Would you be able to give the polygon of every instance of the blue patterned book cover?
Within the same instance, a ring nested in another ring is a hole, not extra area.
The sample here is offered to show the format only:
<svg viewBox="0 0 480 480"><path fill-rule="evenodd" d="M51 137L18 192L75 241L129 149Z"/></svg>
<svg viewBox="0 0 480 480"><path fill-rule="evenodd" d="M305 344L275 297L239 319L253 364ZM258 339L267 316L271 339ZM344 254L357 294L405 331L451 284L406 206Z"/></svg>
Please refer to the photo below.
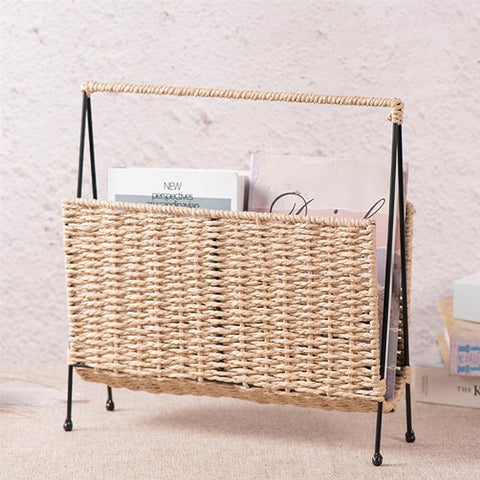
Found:
<svg viewBox="0 0 480 480"><path fill-rule="evenodd" d="M449 357L448 362L450 375L471 376L480 376L480 324L478 323L455 319L453 316L453 301L450 299L439 301L439 306L443 316L445 325L445 337L447 344Z"/></svg>

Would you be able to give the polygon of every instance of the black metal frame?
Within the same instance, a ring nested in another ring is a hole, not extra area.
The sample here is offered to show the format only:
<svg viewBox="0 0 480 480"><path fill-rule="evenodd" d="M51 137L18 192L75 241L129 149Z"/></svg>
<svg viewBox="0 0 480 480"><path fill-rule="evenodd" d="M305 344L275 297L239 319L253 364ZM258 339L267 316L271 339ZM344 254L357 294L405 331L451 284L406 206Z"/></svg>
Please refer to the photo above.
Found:
<svg viewBox="0 0 480 480"><path fill-rule="evenodd" d="M401 125L393 123L391 158L389 202L388 233L385 282L385 288L381 342L380 364L381 372L381 379L385 378L386 348L389 325L390 297L389 292L392 286L391 265L393 253L395 220L394 215L396 195L396 189L398 185L398 210L400 230L401 278L404 354L404 366L410 366L409 352L408 307L407 273L406 254L405 202L404 193L403 162L402 129ZM376 423L375 448L372 463L376 466L380 466L384 460L380 452L383 409L383 402L378 402ZM406 383L405 388L407 433L406 431L405 438L408 443L412 443L416 440L412 425L410 384Z"/></svg>
<svg viewBox="0 0 480 480"><path fill-rule="evenodd" d="M82 110L79 155L77 186L77 198L82 198L83 174L84 153L85 145L85 135L86 125L88 122L88 130L92 187L93 198L98 200L94 147L91 101L84 91ZM73 376L73 368L89 368L88 366L80 363L68 365L68 381L67 404L67 415L63 427L65 431L71 431L73 428L73 423L71 418L72 408ZM107 393L106 410L113 411L115 407L113 400L111 387L107 385Z"/></svg>
<svg viewBox="0 0 480 480"><path fill-rule="evenodd" d="M380 366L381 379L385 378L386 349L389 325L390 297L389 293L392 286L391 264L394 253L395 207L396 195L396 187L398 181L398 209L400 232L402 305L404 352L404 366L409 366L408 296L407 282L405 209L403 167L402 126L393 122L390 177L388 232L383 315L384 320L381 335ZM98 199L97 191L91 99L84 91L82 109L79 156L77 187L77 197L81 199L82 193L84 153L85 147L85 131L88 124L89 147L93 198ZM380 466L384 460L380 452L383 409L383 402L378 402L376 423L375 448L372 463L376 466ZM73 427L71 418L73 381L73 367L90 368L86 365L78 363L68 366L67 416L64 425L65 431L71 431ZM407 432L404 437L409 444L415 441L415 435L412 428L412 421L410 384L407 383L405 387ZM108 397L105 408L110 411L114 410L111 387L107 386Z"/></svg>

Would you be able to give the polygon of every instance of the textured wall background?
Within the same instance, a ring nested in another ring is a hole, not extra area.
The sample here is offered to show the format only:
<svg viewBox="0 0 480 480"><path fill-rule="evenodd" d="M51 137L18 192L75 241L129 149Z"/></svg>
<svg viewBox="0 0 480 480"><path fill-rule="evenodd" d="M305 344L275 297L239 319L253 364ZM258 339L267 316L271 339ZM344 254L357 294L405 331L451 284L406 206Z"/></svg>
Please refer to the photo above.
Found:
<svg viewBox="0 0 480 480"><path fill-rule="evenodd" d="M75 194L81 96L79 87L84 80L261 89L375 96L399 96L405 103L404 152L410 166L409 197L418 209L415 221L412 318L412 352L414 363L439 363L433 336L443 328L436 306L437 298L452 295L452 280L480 268L480 225L479 56L480 6L474 1L305 1L214 1L103 2L83 1L59 2L15 1L3 2L1 17L1 114L2 118L1 179L1 287L0 362L64 361L67 344L67 313L63 266L60 199ZM248 152L260 149L289 153L388 158L391 126L385 119L387 111L326 107L125 96L99 95L92 97L100 185L104 192L106 166L120 165L233 167L248 168Z"/></svg>

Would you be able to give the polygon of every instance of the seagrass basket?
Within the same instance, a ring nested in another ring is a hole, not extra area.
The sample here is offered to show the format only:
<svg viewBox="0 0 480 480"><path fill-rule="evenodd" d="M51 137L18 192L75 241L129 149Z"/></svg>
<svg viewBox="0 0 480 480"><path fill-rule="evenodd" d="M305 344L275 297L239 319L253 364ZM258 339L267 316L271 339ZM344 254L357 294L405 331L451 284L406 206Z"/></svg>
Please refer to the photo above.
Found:
<svg viewBox="0 0 480 480"><path fill-rule="evenodd" d="M289 404L349 411L375 411L382 400L384 413L394 410L405 382L410 383L409 366L403 366L403 330L401 322L395 398L385 400L385 382L380 375L380 331L378 312L375 225L373 220L332 219L246 212L215 211L80 199L70 199L63 202L64 235L70 328L69 347L69 364L79 366L76 371L83 379L129 389L164 393L235 397L262 403ZM406 204L407 279L410 290L411 244L413 206Z"/></svg>

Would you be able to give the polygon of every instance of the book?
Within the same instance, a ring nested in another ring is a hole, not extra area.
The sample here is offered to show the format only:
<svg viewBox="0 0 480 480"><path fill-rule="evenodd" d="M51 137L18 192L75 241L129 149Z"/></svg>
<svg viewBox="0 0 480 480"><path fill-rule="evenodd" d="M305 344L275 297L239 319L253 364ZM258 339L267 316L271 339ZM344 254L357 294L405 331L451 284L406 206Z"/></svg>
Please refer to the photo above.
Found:
<svg viewBox="0 0 480 480"><path fill-rule="evenodd" d="M389 292L384 292L387 254L390 172L389 162L372 162L348 159L300 156L274 155L255 153L251 159L251 175L248 207L250 211L333 217L374 219L376 223L377 277L379 296L379 316L381 327L389 325L386 368L384 373L387 385L386 398L394 397L398 342L399 304L401 288L399 231L397 205L394 206L396 222L394 254L389 268L392 275L392 280ZM389 318L383 319L383 300L386 294L390 297L390 307Z"/></svg>
<svg viewBox="0 0 480 480"><path fill-rule="evenodd" d="M242 211L244 207L246 180L246 173L232 170L198 169L184 169L124 167L120 168L109 168L107 174L107 199L113 201L155 204L204 209Z"/></svg>
<svg viewBox="0 0 480 480"><path fill-rule="evenodd" d="M447 350L446 361L450 375L471 376L480 376L480 324L457 319L453 317L453 303L452 299L443 299L439 301L439 307L442 314L445 326L444 337ZM441 350L446 347L440 345Z"/></svg>
<svg viewBox="0 0 480 480"><path fill-rule="evenodd" d="M454 318L480 323L480 271L475 273L454 281L453 308L453 314Z"/></svg>
<svg viewBox="0 0 480 480"><path fill-rule="evenodd" d="M436 341L439 348L440 353L445 366L448 372L449 370L449 349L448 344L444 335L442 334L441 334L436 336Z"/></svg>
<svg viewBox="0 0 480 480"><path fill-rule="evenodd" d="M475 408L480 408L480 380L473 377L450 376L444 368L416 366L412 368L413 374L413 383L414 397L416 401L426 403L439 404Z"/></svg>

